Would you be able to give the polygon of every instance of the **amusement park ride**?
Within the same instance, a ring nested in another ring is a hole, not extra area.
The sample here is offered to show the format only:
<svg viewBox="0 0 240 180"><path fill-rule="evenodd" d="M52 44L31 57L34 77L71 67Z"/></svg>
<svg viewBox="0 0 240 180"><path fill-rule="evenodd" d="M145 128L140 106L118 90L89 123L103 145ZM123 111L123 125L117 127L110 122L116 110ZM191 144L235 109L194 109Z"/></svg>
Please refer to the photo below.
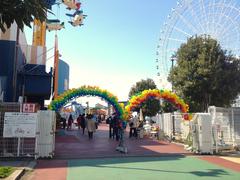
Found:
<svg viewBox="0 0 240 180"><path fill-rule="evenodd" d="M75 0L62 0L63 4L65 4L66 5L68 10L75 9L75 10L79 10L81 5L81 3Z"/></svg>
<svg viewBox="0 0 240 180"><path fill-rule="evenodd" d="M51 31L55 31L60 30L65 27L64 26L64 22L60 22L60 20L58 19L47 19L46 22L40 22L39 20L35 19L34 18L33 33L33 40L32 44L35 46L41 46L45 47L46 45L46 30ZM65 8L70 11L74 10L75 12L72 14L67 13L66 15L71 17L71 21L68 22L74 27L83 25L83 21L86 16L87 15L83 15L83 11L79 10L81 6L81 3L77 0L61 0L61 2L57 0L44 0L50 10L53 5L58 5L62 4L67 7ZM58 43L57 32L55 35L55 43L54 64L54 92L53 90L54 96L52 97L56 98L58 94L58 62L59 58Z"/></svg>
<svg viewBox="0 0 240 180"><path fill-rule="evenodd" d="M82 26L83 24L83 20L85 19L86 15L83 15L83 11L75 10L77 11L73 14L65 14L73 19L70 20L72 21L69 21L70 24L75 27L76 26Z"/></svg>
<svg viewBox="0 0 240 180"><path fill-rule="evenodd" d="M46 23L46 28L49 32L55 30L62 30L60 29L64 28L64 22L60 23L60 20L56 19L52 20L47 20Z"/></svg>

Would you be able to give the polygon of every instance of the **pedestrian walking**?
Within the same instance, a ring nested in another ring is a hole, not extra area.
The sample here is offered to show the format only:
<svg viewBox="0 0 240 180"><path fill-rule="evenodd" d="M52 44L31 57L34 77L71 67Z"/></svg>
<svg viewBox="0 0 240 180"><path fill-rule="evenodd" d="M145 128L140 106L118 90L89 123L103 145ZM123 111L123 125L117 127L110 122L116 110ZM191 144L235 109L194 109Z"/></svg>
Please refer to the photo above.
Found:
<svg viewBox="0 0 240 180"><path fill-rule="evenodd" d="M119 129L120 121L121 121L117 114L115 114L112 120L112 125L113 123L112 127L113 125L113 140L114 138L115 137L116 137L116 141L119 141Z"/></svg>
<svg viewBox="0 0 240 180"><path fill-rule="evenodd" d="M137 138L137 124L138 120L136 116L135 116L131 118L129 123L130 129L129 134L129 138L133 137Z"/></svg>
<svg viewBox="0 0 240 180"><path fill-rule="evenodd" d="M66 119L63 117L61 117L62 127L65 131L66 128Z"/></svg>
<svg viewBox="0 0 240 180"><path fill-rule="evenodd" d="M88 114L86 118L87 120L87 126L89 139L92 139L93 138L93 134L96 130L96 126L95 122L93 118L93 115L89 114Z"/></svg>
<svg viewBox="0 0 240 180"><path fill-rule="evenodd" d="M72 126L73 120L71 113L68 119L68 125L67 129L70 130Z"/></svg>
<svg viewBox="0 0 240 180"><path fill-rule="evenodd" d="M84 135L85 130L86 126L86 123L85 114L82 114L80 120L80 125L82 129L82 134Z"/></svg>
<svg viewBox="0 0 240 180"><path fill-rule="evenodd" d="M81 126L80 125L81 118L81 114L80 114L77 119L77 124L79 131L80 129Z"/></svg>
<svg viewBox="0 0 240 180"><path fill-rule="evenodd" d="M110 125L109 126L109 138L111 139L113 136L113 120L112 116L109 116L106 120L106 124Z"/></svg>

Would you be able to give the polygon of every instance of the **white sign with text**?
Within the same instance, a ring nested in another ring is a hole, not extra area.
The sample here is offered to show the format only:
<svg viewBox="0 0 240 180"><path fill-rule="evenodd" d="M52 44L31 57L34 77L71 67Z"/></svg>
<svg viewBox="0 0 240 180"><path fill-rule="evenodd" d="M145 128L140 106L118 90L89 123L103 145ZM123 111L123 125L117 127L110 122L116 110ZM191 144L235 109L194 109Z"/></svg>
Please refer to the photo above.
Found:
<svg viewBox="0 0 240 180"><path fill-rule="evenodd" d="M36 133L37 117L37 113L29 113L11 112L5 112L4 118L4 122L3 137L36 137Z"/></svg>

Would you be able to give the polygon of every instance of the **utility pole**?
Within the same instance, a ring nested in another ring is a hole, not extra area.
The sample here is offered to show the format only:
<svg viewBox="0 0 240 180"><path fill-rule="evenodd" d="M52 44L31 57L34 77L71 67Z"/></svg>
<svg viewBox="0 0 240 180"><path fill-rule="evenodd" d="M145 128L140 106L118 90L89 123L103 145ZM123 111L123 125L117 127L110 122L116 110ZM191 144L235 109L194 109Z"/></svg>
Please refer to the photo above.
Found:
<svg viewBox="0 0 240 180"><path fill-rule="evenodd" d="M55 52L54 57L54 92L53 90L54 94L54 100L58 95L58 78L59 70L58 72L59 60L59 56L58 45L58 41L57 34L55 34L55 49L54 54Z"/></svg>

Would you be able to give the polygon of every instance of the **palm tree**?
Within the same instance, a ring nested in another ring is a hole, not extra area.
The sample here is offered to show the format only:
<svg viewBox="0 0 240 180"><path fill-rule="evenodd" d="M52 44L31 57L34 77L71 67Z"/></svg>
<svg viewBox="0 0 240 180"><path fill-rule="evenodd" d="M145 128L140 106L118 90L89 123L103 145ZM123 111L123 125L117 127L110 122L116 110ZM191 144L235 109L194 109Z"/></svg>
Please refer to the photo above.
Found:
<svg viewBox="0 0 240 180"><path fill-rule="evenodd" d="M0 3L0 28L4 33L6 30L6 28L10 28L11 24L15 21L20 29L23 30L24 25L31 27L31 23L34 19L35 18L41 21L41 22L45 20L47 16L47 0L1 0Z"/></svg>

